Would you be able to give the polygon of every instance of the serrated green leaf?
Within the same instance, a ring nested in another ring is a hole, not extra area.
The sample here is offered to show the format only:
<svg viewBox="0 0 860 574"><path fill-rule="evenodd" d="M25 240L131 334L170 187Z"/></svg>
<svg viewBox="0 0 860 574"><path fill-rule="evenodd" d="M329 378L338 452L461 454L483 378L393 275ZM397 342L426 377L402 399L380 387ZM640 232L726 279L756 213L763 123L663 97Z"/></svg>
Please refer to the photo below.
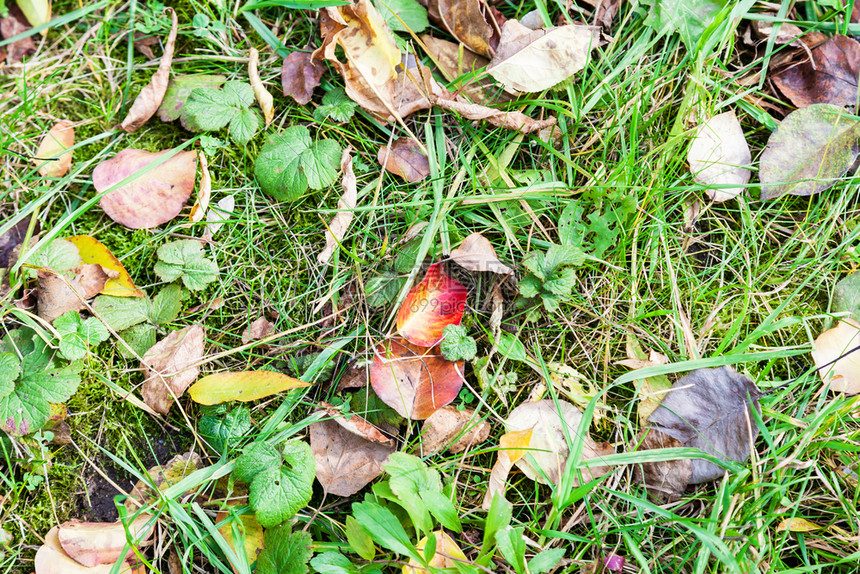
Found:
<svg viewBox="0 0 860 574"><path fill-rule="evenodd" d="M555 272L548 280L543 283L544 289L557 296L562 297L569 297L577 283L576 268L567 267Z"/></svg>
<svg viewBox="0 0 860 574"><path fill-rule="evenodd" d="M254 102L253 90L249 84L243 82L232 81L224 83L223 88L197 88L192 90L187 102L181 110L181 115L188 128L205 131L220 130L229 124L229 132L231 139L238 143L247 143L259 130L262 121L256 110L249 109Z"/></svg>
<svg viewBox="0 0 860 574"><path fill-rule="evenodd" d="M58 272L63 273L81 264L82 262L78 247L69 241L62 239L54 239L42 248L38 253L26 251L23 258L26 263L39 267L44 267L52 269ZM28 275L34 279L37 275L36 269L28 269Z"/></svg>
<svg viewBox="0 0 860 574"><path fill-rule="evenodd" d="M154 272L165 281L169 282L180 278L185 286L192 291L202 290L210 283L216 280L219 272L218 264L204 256L202 245L197 240L178 240L162 245L157 252L160 261L154 265Z"/></svg>
<svg viewBox="0 0 860 574"><path fill-rule="evenodd" d="M256 475L251 483L249 501L260 524L268 528L284 522L309 503L312 495L312 486L315 474L315 464L310 446L303 442L295 440L286 443L283 454L284 466L272 465Z"/></svg>
<svg viewBox="0 0 860 574"><path fill-rule="evenodd" d="M293 126L285 130L279 135L270 137L255 160L255 176L263 191L276 199L288 201L295 201L310 187L314 189L320 189L333 183L336 178L340 162L341 148L336 142L329 140L313 141L307 128L303 126Z"/></svg>
<svg viewBox="0 0 860 574"><path fill-rule="evenodd" d="M228 133L233 141L240 144L244 144L251 140L259 130L263 122L261 115L256 109L240 109L230 122Z"/></svg>
<svg viewBox="0 0 860 574"><path fill-rule="evenodd" d="M425 30L429 25L427 9L415 0L376 0L374 3L379 13L394 32L408 32L419 33Z"/></svg>
<svg viewBox="0 0 860 574"><path fill-rule="evenodd" d="M74 360L83 358L86 354L89 346L94 346L106 340L110 334L108 330L101 321L93 316L83 321L77 311L70 311L55 319L54 326L60 336L59 348L61 353L66 359Z"/></svg>
<svg viewBox="0 0 860 574"><path fill-rule="evenodd" d="M159 119L165 122L169 122L178 119L192 91L197 88L219 88L226 80L226 76L220 75L188 75L176 77L170 81L163 100L157 111Z"/></svg>
<svg viewBox="0 0 860 574"><path fill-rule="evenodd" d="M170 322L176 319L181 309L181 287L175 284L171 284L163 288L153 297L150 311L148 316L150 321L158 325L162 325Z"/></svg>
<svg viewBox="0 0 860 574"><path fill-rule="evenodd" d="M140 323L117 333L134 351L138 356L142 357L156 342L156 330L155 326L149 323ZM122 345L118 345L119 350L121 355L126 358L133 358L134 356Z"/></svg>
<svg viewBox="0 0 860 574"><path fill-rule="evenodd" d="M94 300L93 307L96 313L115 331L122 331L140 323L147 321L151 311L151 303L148 298L130 297L117 297L105 295L100 295Z"/></svg>
<svg viewBox="0 0 860 574"><path fill-rule="evenodd" d="M240 405L223 415L207 414L201 417L198 427L199 434L204 437L211 446L221 453L228 447L235 446L239 441L252 427L250 411L246 406Z"/></svg>
<svg viewBox="0 0 860 574"><path fill-rule="evenodd" d="M339 123L345 122L351 119L359 105L350 99L346 94L344 90L340 88L333 88L324 95L321 105L316 108L314 112L314 119L318 122L322 123L325 119L329 118Z"/></svg>
<svg viewBox="0 0 860 574"><path fill-rule="evenodd" d="M310 534L302 531L292 532L289 524L282 524L273 528L266 528L264 543L264 549L258 558L256 570L257 574L303 574L308 572L308 561L312 554L311 546L312 542Z"/></svg>
<svg viewBox="0 0 860 574"><path fill-rule="evenodd" d="M445 358L450 361L458 361L463 360L470 361L475 358L477 351L476 342L468 333L464 326L451 324L446 326L443 332L443 339L440 346L440 349Z"/></svg>
<svg viewBox="0 0 860 574"><path fill-rule="evenodd" d="M4 352L0 354L0 399L9 395L15 389L15 383L21 372L21 361L16 354L9 352Z"/></svg>
<svg viewBox="0 0 860 574"><path fill-rule="evenodd" d="M275 448L269 444L261 441L253 444L236 460L233 472L235 478L243 482L250 483L259 473L272 466L279 466L281 463L281 456Z"/></svg>

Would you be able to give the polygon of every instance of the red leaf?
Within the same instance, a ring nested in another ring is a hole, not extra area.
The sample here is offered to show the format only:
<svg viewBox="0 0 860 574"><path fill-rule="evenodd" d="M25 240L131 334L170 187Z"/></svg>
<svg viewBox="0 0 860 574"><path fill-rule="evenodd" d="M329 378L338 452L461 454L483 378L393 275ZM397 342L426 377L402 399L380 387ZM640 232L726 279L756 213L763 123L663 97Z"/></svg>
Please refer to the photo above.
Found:
<svg viewBox="0 0 860 574"><path fill-rule="evenodd" d="M460 283L447 275L438 262L429 268L423 280L410 291L399 311L396 320L397 332L413 344L428 348L442 341L444 328L449 325L459 325L463 315L467 292L466 288Z"/></svg>
<svg viewBox="0 0 860 574"><path fill-rule="evenodd" d="M445 359L438 347L428 348L414 345L404 339L394 338L386 341L377 348L370 374L372 388L383 402L394 409L402 416L417 420L426 419L437 410L453 401L457 396L464 382L463 373L463 362L452 362Z"/></svg>

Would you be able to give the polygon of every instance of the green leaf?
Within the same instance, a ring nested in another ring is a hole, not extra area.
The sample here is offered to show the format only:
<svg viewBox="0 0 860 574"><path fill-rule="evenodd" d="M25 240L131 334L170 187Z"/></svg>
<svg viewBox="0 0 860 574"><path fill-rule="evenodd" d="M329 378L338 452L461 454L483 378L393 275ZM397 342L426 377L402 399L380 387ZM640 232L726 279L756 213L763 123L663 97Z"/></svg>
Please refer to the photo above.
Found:
<svg viewBox="0 0 860 574"><path fill-rule="evenodd" d="M162 245L157 252L160 261L154 265L154 272L163 280L169 282L181 278L184 285L192 291L202 290L210 283L216 280L219 270L217 263L205 257L201 244L195 240L178 240Z"/></svg>
<svg viewBox="0 0 860 574"><path fill-rule="evenodd" d="M179 118L185 105L194 89L199 88L219 88L226 80L226 76L220 75L186 75L176 77L170 81L164 98L157 111L159 119L165 122L170 122Z"/></svg>
<svg viewBox="0 0 860 574"><path fill-rule="evenodd" d="M336 180L340 163L341 147L332 140L313 141L307 128L303 126L293 126L285 130L279 135L271 136L263 147L256 160L254 173L263 191L276 199L288 201L295 201L310 187L318 190L330 185Z"/></svg>
<svg viewBox="0 0 860 574"><path fill-rule="evenodd" d="M855 319L860 317L860 273L853 272L838 282L835 288L831 303L831 313L850 312Z"/></svg>
<svg viewBox="0 0 860 574"><path fill-rule="evenodd" d="M440 346L442 353L447 360L452 361L458 361L463 360L470 361L474 359L477 353L476 342L472 337L468 335L466 328L461 325L456 325L452 324L446 326L443 331L443 339Z"/></svg>
<svg viewBox="0 0 860 574"><path fill-rule="evenodd" d="M513 528L510 527L497 531L495 536L498 549L502 555L514 569L519 574L523 574L526 570L526 566L524 558L526 549L522 528Z"/></svg>
<svg viewBox="0 0 860 574"><path fill-rule="evenodd" d="M21 372L21 361L16 354L9 352L4 352L0 354L0 399L7 396L12 393L15 387L15 382L18 378Z"/></svg>
<svg viewBox="0 0 860 574"><path fill-rule="evenodd" d="M303 442L295 440L286 443L283 455L286 465L282 466L271 466L256 475L251 483L249 501L260 524L267 528L284 522L309 503L312 495L312 486L315 474L315 464L310 446Z"/></svg>
<svg viewBox="0 0 860 574"><path fill-rule="evenodd" d="M181 309L181 295L182 291L180 285L172 284L165 287L157 294L153 297L151 307L148 317L150 321L158 325L166 324L176 319Z"/></svg>
<svg viewBox="0 0 860 574"><path fill-rule="evenodd" d="M266 528L264 539L264 550L260 553L257 563L256 570L257 574L303 574L308 572L308 561L311 557L312 553L311 547L312 541L310 534L302 531L292 532L289 524L282 524L273 528Z"/></svg>
<svg viewBox="0 0 860 574"><path fill-rule="evenodd" d="M365 285L366 301L367 305L372 308L380 308L392 302L395 298L405 282L405 278L399 277L393 273L385 271L381 274L370 278Z"/></svg>
<svg viewBox="0 0 860 574"><path fill-rule="evenodd" d="M50 21L51 11L51 4L50 0L17 0L17 4L27 20L32 27L38 27Z"/></svg>
<svg viewBox="0 0 860 574"><path fill-rule="evenodd" d="M771 135L761 156L759 177L762 184L761 199L768 200L787 194L806 196L816 194L834 185L849 169L858 155L858 137L860 133L860 121L845 117L841 108L828 104L813 104L790 113Z"/></svg>
<svg viewBox="0 0 860 574"><path fill-rule="evenodd" d="M303 153L301 163L306 175L309 187L315 190L321 190L331 185L336 181L339 169L342 150L339 144L331 139L315 141L309 153Z"/></svg>
<svg viewBox="0 0 860 574"><path fill-rule="evenodd" d="M137 324L147 321L151 311L151 303L148 298L132 297L117 297L105 295L100 295L94 300L93 307L97 314L115 331L123 331Z"/></svg>
<svg viewBox="0 0 860 574"><path fill-rule="evenodd" d="M659 32L667 30L677 31L690 52L695 52L699 40L725 4L727 0L654 0L644 23Z"/></svg>
<svg viewBox="0 0 860 574"><path fill-rule="evenodd" d="M339 123L342 123L350 120L354 114L358 104L350 99L346 94L344 90L340 88L334 88L323 95L322 104L315 109L314 114L314 119L321 124L325 119L329 118Z"/></svg>
<svg viewBox="0 0 860 574"><path fill-rule="evenodd" d="M555 567L564 556L565 552L563 548L555 548L542 551L533 557L528 563L528 571L532 574L540 574Z"/></svg>
<svg viewBox="0 0 860 574"><path fill-rule="evenodd" d="M197 431L219 452L223 452L226 448L235 446L247 433L252 427L250 411L246 406L240 405L220 416L213 414L205 414L201 417Z"/></svg>
<svg viewBox="0 0 860 574"><path fill-rule="evenodd" d="M510 524L512 516L512 504L506 500L501 493L496 493L493 498L486 518L481 551L481 555L477 561L485 566L488 565L492 555L490 551L495 544L495 536L498 531L507 528Z"/></svg>
<svg viewBox="0 0 860 574"><path fill-rule="evenodd" d="M251 445L245 452L245 453L236 459L233 474L236 479L250 484L254 478L261 472L270 467L281 465L281 456L275 448L262 440Z"/></svg>
<svg viewBox="0 0 860 574"><path fill-rule="evenodd" d="M372 561L376 554L376 549L372 539L366 530L365 531L353 516L347 516L345 526L345 534L349 545L359 556L368 561Z"/></svg>
<svg viewBox="0 0 860 574"><path fill-rule="evenodd" d="M67 359L71 360L82 359L86 354L89 346L94 346L108 339L110 334L107 328L94 316L83 321L77 311L69 311L56 319L54 325L60 336L59 348L62 355Z"/></svg>
<svg viewBox="0 0 860 574"><path fill-rule="evenodd" d="M29 251L24 254L24 261L29 264L40 267L46 267L58 272L63 273L81 264L82 262L78 247L69 241L62 239L55 239L46 245L37 253ZM34 269L28 269L28 275L33 278L37 276L37 271Z"/></svg>
<svg viewBox="0 0 860 574"><path fill-rule="evenodd" d="M224 83L223 88L196 88L192 90L187 102L181 111L181 116L190 130L211 131L222 129L229 124L229 132L231 139L238 143L246 143L254 136L261 126L261 118L256 110L249 109L255 100L253 90L249 84L243 82L231 81Z"/></svg>
<svg viewBox="0 0 860 574"><path fill-rule="evenodd" d="M117 334L141 357L156 343L156 330L155 326L149 323L141 323L124 330L118 332ZM119 350L121 355L126 358L133 358L134 356L122 345L118 345Z"/></svg>
<svg viewBox="0 0 860 574"><path fill-rule="evenodd" d="M321 554L313 558L310 562L313 569L320 574L352 574L360 572L351 562L349 559L339 552L328 551Z"/></svg>
<svg viewBox="0 0 860 574"><path fill-rule="evenodd" d="M585 262L585 255L583 251L577 247L564 245L552 245L547 251L543 261L544 273L549 274L561 266L574 265L579 266Z"/></svg>
<svg viewBox="0 0 860 574"><path fill-rule="evenodd" d="M403 527L391 511L377 504L370 502L361 502L352 504L353 515L355 519L368 533L373 540L378 544L401 555L416 559L421 563L423 559L412 543Z"/></svg>
<svg viewBox="0 0 860 574"><path fill-rule="evenodd" d="M390 475L389 484L392 491L397 497L399 502L408 513L417 531L425 534L430 532L433 526L430 513L445 527L459 532L461 528L456 509L451 501L442 494L442 483L439 473L434 469L428 468L418 457L403 453L392 453L382 468Z"/></svg>
<svg viewBox="0 0 860 574"><path fill-rule="evenodd" d="M557 296L562 297L569 297L577 283L576 269L569 267L560 270L552 275L550 279L543 283L544 289Z"/></svg>
<svg viewBox="0 0 860 574"><path fill-rule="evenodd" d="M427 9L415 0L376 0L374 3L379 13L394 32L408 32L419 33L425 30L429 25L427 13Z"/></svg>
<svg viewBox="0 0 860 574"><path fill-rule="evenodd" d="M397 426L406 420L392 408L383 402L373 390L369 384L368 386L350 395L352 399L352 411L358 414L371 424L378 426L382 424L386 424Z"/></svg>
<svg viewBox="0 0 860 574"><path fill-rule="evenodd" d="M263 122L261 115L256 109L241 109L230 122L228 133L233 141L240 144L244 144L251 140L260 129Z"/></svg>

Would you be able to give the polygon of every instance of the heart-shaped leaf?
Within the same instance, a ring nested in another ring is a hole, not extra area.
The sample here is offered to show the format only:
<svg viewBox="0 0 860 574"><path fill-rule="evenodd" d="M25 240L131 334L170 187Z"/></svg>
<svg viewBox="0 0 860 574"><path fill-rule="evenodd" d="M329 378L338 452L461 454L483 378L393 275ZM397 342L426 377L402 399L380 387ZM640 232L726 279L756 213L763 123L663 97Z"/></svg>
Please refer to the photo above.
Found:
<svg viewBox="0 0 860 574"><path fill-rule="evenodd" d="M448 276L438 262L430 267L422 281L410 290L399 311L396 320L397 331L411 343L418 346L429 347L436 345L442 340L445 327L449 325L459 325L464 312L467 290L462 284Z"/></svg>

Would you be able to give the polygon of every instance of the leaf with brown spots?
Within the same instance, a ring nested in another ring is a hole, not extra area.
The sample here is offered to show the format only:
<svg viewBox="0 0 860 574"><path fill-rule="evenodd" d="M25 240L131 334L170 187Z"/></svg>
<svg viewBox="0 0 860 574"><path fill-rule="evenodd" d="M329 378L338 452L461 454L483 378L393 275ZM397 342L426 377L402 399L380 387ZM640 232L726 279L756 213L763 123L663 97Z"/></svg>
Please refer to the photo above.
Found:
<svg viewBox="0 0 860 574"><path fill-rule="evenodd" d="M316 477L325 492L339 496L352 496L383 472L382 465L396 449L392 446L370 441L348 430L333 420L324 420L310 425L310 442L316 465Z"/></svg>
<svg viewBox="0 0 860 574"><path fill-rule="evenodd" d="M380 164L389 172L409 182L414 183L425 179L430 173L429 160L416 142L410 138L404 137L393 141L390 146L380 146L377 158Z"/></svg>
<svg viewBox="0 0 860 574"><path fill-rule="evenodd" d="M175 398L181 397L188 387L199 375L199 362L204 352L204 341L205 331L201 325L192 325L171 333L148 350L143 358L145 380L142 387L142 396L147 405L162 414L167 414Z"/></svg>
<svg viewBox="0 0 860 574"><path fill-rule="evenodd" d="M480 0L429 0L428 5L428 14L461 43L472 51L488 58L493 55L495 30L493 25L492 16L487 15L488 8L486 4Z"/></svg>
<svg viewBox="0 0 860 574"><path fill-rule="evenodd" d="M312 54L307 52L294 51L284 59L281 71L281 81L284 96L291 96L298 103L304 105L310 102L314 90L320 83L321 76L326 70L325 65Z"/></svg>
<svg viewBox="0 0 860 574"><path fill-rule="evenodd" d="M44 135L37 150L35 162L39 166L38 171L44 177L56 178L61 177L67 173L71 165L72 159L72 152L69 148L73 147L75 140L75 132L71 122L61 120L53 125L48 133Z"/></svg>
<svg viewBox="0 0 860 574"><path fill-rule="evenodd" d="M92 567L102 564L113 564L118 560L128 560L134 556L134 550L130 549L123 553L126 546L126 528L134 541L138 544L145 542L151 537L154 529L154 524L147 527L147 523L152 519L151 515L143 514L126 526L121 522L110 523L84 522L77 520L68 521L60 525L58 533L59 542L63 550L74 560L83 566Z"/></svg>
<svg viewBox="0 0 860 574"><path fill-rule="evenodd" d="M802 62L792 66L773 76L773 81L782 93L798 108L805 107L814 104L830 104L838 106L846 106L853 109L857 102L858 78L860 71L860 43L847 36L837 35L811 50L811 60L800 52L798 57L804 57Z"/></svg>

